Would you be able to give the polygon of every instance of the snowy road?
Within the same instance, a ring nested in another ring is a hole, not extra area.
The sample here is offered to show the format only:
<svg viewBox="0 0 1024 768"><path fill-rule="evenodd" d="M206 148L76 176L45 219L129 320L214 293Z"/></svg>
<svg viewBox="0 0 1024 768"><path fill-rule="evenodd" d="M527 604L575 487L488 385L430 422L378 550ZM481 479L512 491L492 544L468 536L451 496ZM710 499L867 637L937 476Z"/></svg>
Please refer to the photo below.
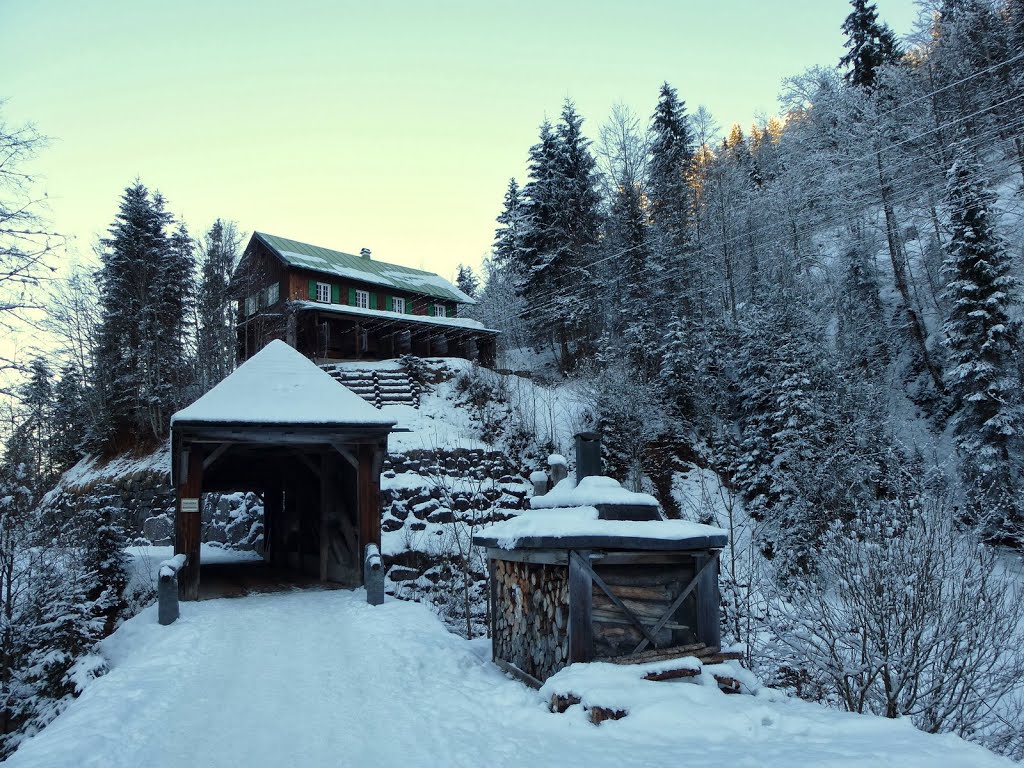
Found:
<svg viewBox="0 0 1024 768"><path fill-rule="evenodd" d="M362 592L310 591L183 604L182 619L170 627L159 627L152 606L123 627L103 645L112 667L41 734L27 741L7 764L13 768L181 766L210 767L424 766L444 768L459 766L676 766L692 762L736 766L966 766L1011 765L954 738L925 736L904 723L845 715L796 701L775 702L747 696L726 697L715 689L688 684L657 683L679 691L678 704L639 711L620 721L592 727L579 712L549 714L537 693L504 677L486 661L490 649L485 641L467 642L449 634L425 607L393 601L375 609L364 604Z"/></svg>

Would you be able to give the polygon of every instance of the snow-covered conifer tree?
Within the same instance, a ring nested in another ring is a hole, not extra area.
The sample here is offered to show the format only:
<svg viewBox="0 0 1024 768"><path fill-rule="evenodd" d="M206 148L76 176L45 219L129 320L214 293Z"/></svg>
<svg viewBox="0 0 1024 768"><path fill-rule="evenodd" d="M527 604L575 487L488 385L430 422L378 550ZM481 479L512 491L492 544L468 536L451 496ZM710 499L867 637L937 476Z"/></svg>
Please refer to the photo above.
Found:
<svg viewBox="0 0 1024 768"><path fill-rule="evenodd" d="M893 62L900 56L900 49L893 31L878 19L877 6L868 0L850 0L853 8L841 27L846 37L845 45L849 51L840 59L840 66L848 68L845 77L848 84L871 91L875 85L878 68L885 64Z"/></svg>
<svg viewBox="0 0 1024 768"><path fill-rule="evenodd" d="M1021 427L1021 399L1016 357L1019 353L1018 336L1009 311L1018 300L1019 282L1011 273L1011 260L1006 243L996 230L994 199L977 162L965 151L961 151L949 173L946 197L953 234L948 243L945 270L949 280L947 288L951 309L944 329L952 366L947 373L948 386L957 400L958 410L953 419L974 516L987 523L993 536L1021 540L1018 464L1010 448L1019 443Z"/></svg>
<svg viewBox="0 0 1024 768"><path fill-rule="evenodd" d="M465 265L459 264L456 280L456 285L460 290L471 298L475 298L479 287L479 280L471 267Z"/></svg>
<svg viewBox="0 0 1024 768"><path fill-rule="evenodd" d="M100 418L100 441L107 450L126 447L137 442L163 438L171 414L179 403L188 362L185 358L185 316L191 296L191 276L194 269L191 240L181 226L170 238L166 231L172 220L159 193L154 195L139 181L126 188L108 238L103 241L102 264L98 277L101 312L96 370L105 412Z"/></svg>
<svg viewBox="0 0 1024 768"><path fill-rule="evenodd" d="M217 219L205 236L201 249L200 277L197 300L197 384L200 391L205 392L229 374L234 366L236 354L235 321L234 305L228 293L228 286L235 263L240 240L233 223Z"/></svg>

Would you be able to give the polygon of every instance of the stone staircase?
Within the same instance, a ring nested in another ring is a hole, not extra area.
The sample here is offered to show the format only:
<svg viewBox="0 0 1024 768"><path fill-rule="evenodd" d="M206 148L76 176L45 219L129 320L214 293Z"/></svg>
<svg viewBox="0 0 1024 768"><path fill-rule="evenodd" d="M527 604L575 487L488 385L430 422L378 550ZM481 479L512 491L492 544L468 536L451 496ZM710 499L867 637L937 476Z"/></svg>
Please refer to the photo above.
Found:
<svg viewBox="0 0 1024 768"><path fill-rule="evenodd" d="M321 367L333 378L360 396L368 402L378 408L388 405L406 405L419 409L421 396L421 386L416 382L412 381L405 370L390 370L364 369L347 366L326 364Z"/></svg>

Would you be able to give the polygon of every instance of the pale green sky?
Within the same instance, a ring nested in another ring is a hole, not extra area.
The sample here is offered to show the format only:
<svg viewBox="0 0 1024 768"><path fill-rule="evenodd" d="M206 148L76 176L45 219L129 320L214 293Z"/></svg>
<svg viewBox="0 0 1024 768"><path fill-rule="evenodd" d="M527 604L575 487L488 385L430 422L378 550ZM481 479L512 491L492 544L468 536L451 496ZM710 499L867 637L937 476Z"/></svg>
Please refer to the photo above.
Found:
<svg viewBox="0 0 1024 768"><path fill-rule="evenodd" d="M370 246L377 258L452 275L457 262L478 265L489 247L508 176L522 176L526 154L545 115L556 117L566 96L575 100L592 138L614 102L624 102L647 120L663 79L675 85L691 110L704 103L723 126L774 111L781 79L816 64L834 65L843 51L839 27L849 8L847 0L728 0L520 2L262 2L75 0L0 1L0 48L5 62L0 87L8 122L32 121L55 140L32 168L44 176L54 226L73 237L72 248L86 254L114 217L120 192L135 177L162 191L197 236L218 216L235 220L245 232L255 229L352 252ZM916 13L913 0L878 0L880 14L901 35L909 31Z"/></svg>

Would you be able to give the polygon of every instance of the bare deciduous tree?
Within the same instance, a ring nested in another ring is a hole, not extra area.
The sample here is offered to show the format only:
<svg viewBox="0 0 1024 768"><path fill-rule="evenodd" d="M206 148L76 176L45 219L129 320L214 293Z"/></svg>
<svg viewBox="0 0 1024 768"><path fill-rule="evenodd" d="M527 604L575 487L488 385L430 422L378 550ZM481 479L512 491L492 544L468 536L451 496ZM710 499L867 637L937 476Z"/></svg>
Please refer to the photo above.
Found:
<svg viewBox="0 0 1024 768"><path fill-rule="evenodd" d="M850 711L911 718L918 727L928 732L950 732L984 741L1006 737L1008 724L1019 720L1019 712L1007 718L1007 709L1021 692L1024 675L1024 659L1018 653L1024 609L1019 584L1000 567L998 551L981 544L976 532L958 529L950 501L921 492L901 502L879 503L848 526L835 525L823 545L820 572L776 596L772 630L779 645L802 662L804 675L826 695Z"/></svg>

